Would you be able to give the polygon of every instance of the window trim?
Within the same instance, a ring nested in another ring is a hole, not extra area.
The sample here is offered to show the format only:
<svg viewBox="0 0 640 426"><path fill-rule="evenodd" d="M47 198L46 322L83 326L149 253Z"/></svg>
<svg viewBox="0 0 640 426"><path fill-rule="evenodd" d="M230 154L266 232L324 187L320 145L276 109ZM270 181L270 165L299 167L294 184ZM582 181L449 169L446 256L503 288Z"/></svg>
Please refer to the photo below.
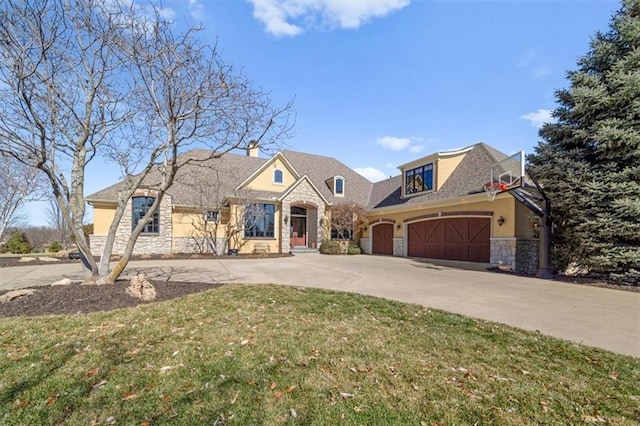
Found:
<svg viewBox="0 0 640 426"><path fill-rule="evenodd" d="M333 181L334 185L333 186L334 191L333 189L334 196L339 197L344 197L345 195L345 178L342 176L335 176ZM338 181L341 181L341 192L338 192Z"/></svg>
<svg viewBox="0 0 640 426"><path fill-rule="evenodd" d="M246 215L243 219L244 221L244 231L243 233L244 239L275 239L276 231L276 223L275 219L276 213L276 205L272 203L263 203L258 202L254 203L247 203L250 205L262 206L262 208L265 212L265 215L262 217L265 222L262 224L265 230L261 232L265 235L256 235L256 231L257 220L253 227L248 228L246 227L247 219ZM268 212L267 206L272 207L272 212ZM271 217L271 223L265 220L269 217Z"/></svg>
<svg viewBox="0 0 640 426"><path fill-rule="evenodd" d="M132 232L136 227L140 219L146 215L149 209L156 199L156 197L146 196L135 196L131 198ZM158 235L160 232L160 221L159 214L160 206L158 206L152 218L152 221L147 223L139 235ZM145 206L135 206L135 201L140 199L147 200ZM136 212L140 211L142 207L144 207L144 212L140 216L136 218Z"/></svg>
<svg viewBox="0 0 640 426"><path fill-rule="evenodd" d="M284 173L282 169L276 168L273 172L273 184L278 185L284 185ZM279 182L276 178L276 177L279 171L281 180Z"/></svg>
<svg viewBox="0 0 640 426"><path fill-rule="evenodd" d="M403 186L402 190L405 197L411 197L435 191L435 162L429 162L413 168L403 170ZM409 180L413 178L414 185L419 176L422 181L420 185L424 188L420 190L415 189L410 192L409 190ZM427 167L430 172L429 176L430 178L430 188L426 183L425 174Z"/></svg>

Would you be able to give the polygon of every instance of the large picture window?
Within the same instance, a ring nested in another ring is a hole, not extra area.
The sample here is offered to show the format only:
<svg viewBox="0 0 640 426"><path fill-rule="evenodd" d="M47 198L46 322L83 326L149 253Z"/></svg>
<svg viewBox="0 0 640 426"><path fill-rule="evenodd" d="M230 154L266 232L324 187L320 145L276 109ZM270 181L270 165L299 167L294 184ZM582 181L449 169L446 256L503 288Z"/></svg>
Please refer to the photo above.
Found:
<svg viewBox="0 0 640 426"><path fill-rule="evenodd" d="M155 201L155 197L132 197L132 230L136 227L138 223L146 214L151 206ZM157 208L151 221L147 223L141 233L159 233L159 215Z"/></svg>
<svg viewBox="0 0 640 426"><path fill-rule="evenodd" d="M250 203L245 208L245 230L244 234L246 238L274 238L275 211L275 204Z"/></svg>
<svg viewBox="0 0 640 426"><path fill-rule="evenodd" d="M407 195L433 190L433 163L429 164L405 171L405 194Z"/></svg>

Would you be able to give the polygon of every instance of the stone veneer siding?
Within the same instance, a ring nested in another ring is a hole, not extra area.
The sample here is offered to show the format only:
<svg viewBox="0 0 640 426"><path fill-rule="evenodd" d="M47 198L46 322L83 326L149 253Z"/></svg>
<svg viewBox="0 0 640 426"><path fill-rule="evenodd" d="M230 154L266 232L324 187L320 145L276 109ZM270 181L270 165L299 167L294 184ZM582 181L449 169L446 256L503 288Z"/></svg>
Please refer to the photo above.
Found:
<svg viewBox="0 0 640 426"><path fill-rule="evenodd" d="M516 271L516 258L517 242L516 238L490 238L490 263L492 266L505 267Z"/></svg>
<svg viewBox="0 0 640 426"><path fill-rule="evenodd" d="M172 203L170 195L165 195L162 200L159 207L159 234L140 234L136 242L133 252L134 255L145 254L168 254L172 253ZM131 234L132 226L132 203L130 199L125 208L125 211L116 232L116 236L112 254L123 254ZM96 235L90 235L91 250L93 255L101 255L106 241L106 236Z"/></svg>
<svg viewBox="0 0 640 426"><path fill-rule="evenodd" d="M306 179L299 184L282 200L280 217L281 239L281 253L289 253L290 249L290 225L283 223L285 217L290 215L292 205L304 206L308 208L307 215L307 226L308 244L314 243L318 249L323 237L323 230L319 223L319 219L325 217L325 203Z"/></svg>
<svg viewBox="0 0 640 426"><path fill-rule="evenodd" d="M515 270L520 273L535 275L537 272L539 265L539 239L518 239L516 246L516 266Z"/></svg>
<svg viewBox="0 0 640 426"><path fill-rule="evenodd" d="M393 256L404 256L404 238L400 237L398 238L393 238Z"/></svg>
<svg viewBox="0 0 640 426"><path fill-rule="evenodd" d="M361 237L360 240L360 246L363 254L371 254L370 241L368 237Z"/></svg>
<svg viewBox="0 0 640 426"><path fill-rule="evenodd" d="M193 237L175 237L174 240L173 253L200 253L200 250ZM224 238L217 238L216 243L217 251L217 255L224 255L227 253L227 249ZM209 251L205 250L205 254Z"/></svg>

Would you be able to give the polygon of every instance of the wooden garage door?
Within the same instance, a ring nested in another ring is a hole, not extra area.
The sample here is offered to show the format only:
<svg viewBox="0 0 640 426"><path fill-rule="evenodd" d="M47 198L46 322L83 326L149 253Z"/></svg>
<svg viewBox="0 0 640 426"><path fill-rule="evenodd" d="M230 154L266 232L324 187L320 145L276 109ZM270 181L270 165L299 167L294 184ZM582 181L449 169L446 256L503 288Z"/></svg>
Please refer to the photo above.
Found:
<svg viewBox="0 0 640 426"><path fill-rule="evenodd" d="M385 223L373 226L372 231L372 254L378 254L393 255L393 224Z"/></svg>
<svg viewBox="0 0 640 426"><path fill-rule="evenodd" d="M482 262L489 262L490 252L490 218L444 218L413 223L408 225L407 231L408 257L422 257L440 259Z"/></svg>

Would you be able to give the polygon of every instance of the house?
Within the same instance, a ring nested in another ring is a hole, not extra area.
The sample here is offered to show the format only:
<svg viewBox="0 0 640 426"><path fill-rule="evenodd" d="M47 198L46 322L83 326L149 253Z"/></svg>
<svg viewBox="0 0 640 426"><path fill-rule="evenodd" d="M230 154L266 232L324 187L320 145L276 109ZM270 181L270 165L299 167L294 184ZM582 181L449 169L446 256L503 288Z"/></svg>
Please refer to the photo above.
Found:
<svg viewBox="0 0 640 426"><path fill-rule="evenodd" d="M499 193L493 202L488 200L483 187L491 179L490 166L508 156L483 143L479 143L463 149L434 153L400 166L400 175L374 184L334 158L292 151L281 151L268 158L259 158L257 148L248 149L246 155L227 154L220 158L193 162L179 171L174 184L167 192L153 220L139 237L134 253L179 253L211 251L222 254L233 248L242 253L265 251L273 253L287 253L298 247L317 249L323 240L330 238L331 207L342 202L354 202L366 208L368 226L356 236L364 253L471 261L504 266L526 273L535 273L538 266L538 243L528 209L507 193ZM114 212L121 182L86 197L94 210L94 233L91 237L91 247L97 254L102 250ZM114 253L122 252L129 233L153 200L153 177L131 198L117 232ZM194 160L208 159L209 151L193 150L182 155Z"/></svg>

